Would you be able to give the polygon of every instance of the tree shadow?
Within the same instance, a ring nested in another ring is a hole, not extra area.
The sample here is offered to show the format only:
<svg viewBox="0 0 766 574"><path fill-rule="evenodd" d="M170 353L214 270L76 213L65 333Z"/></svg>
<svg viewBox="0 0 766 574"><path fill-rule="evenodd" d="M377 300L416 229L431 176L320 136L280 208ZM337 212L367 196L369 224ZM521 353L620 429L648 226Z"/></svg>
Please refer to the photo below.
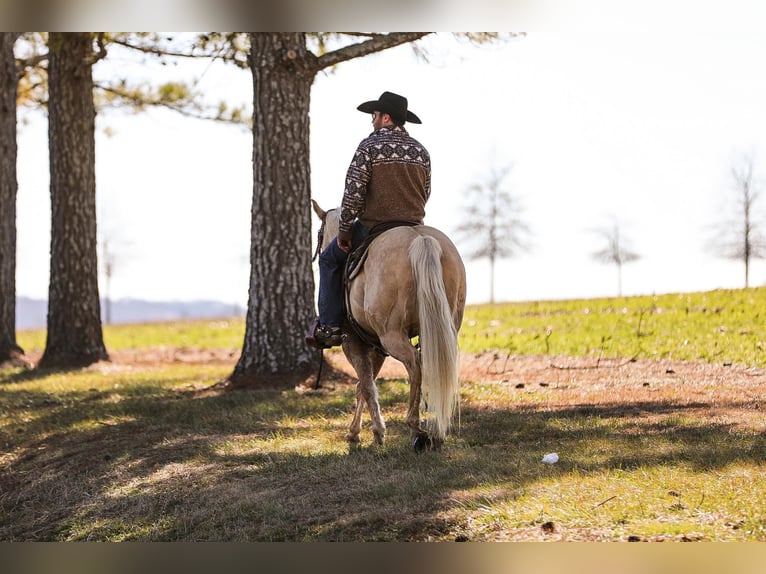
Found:
<svg viewBox="0 0 766 574"><path fill-rule="evenodd" d="M0 467L0 540L172 540L329 541L453 539L461 527L448 519L457 492L469 493L481 484L496 484L515 492L540 479L539 458L551 444L563 454L555 472L601 473L607 470L685 464L702 473L715 470L736 462L762 462L766 457L766 436L733 432L731 425L684 417L688 411L710 407L704 401L687 405L647 401L633 404L579 405L552 411L542 406L503 410L469 407L462 409L459 433L448 439L442 452L417 454L411 450L404 420L389 416L387 446L349 448L343 439L353 406L353 387L307 396L276 390L204 394L173 391L149 384L120 391L120 400L113 400L111 389L60 394L25 391L10 399L8 388L1 397L4 410L23 403L30 420L0 436L11 456ZM581 454L582 446L599 440L614 447L597 461ZM318 424L337 438L337 451L314 445ZM402 398L402 390L395 385L383 403ZM663 441L667 447L657 451L651 441ZM744 409L744 403L732 402L724 406Z"/></svg>
<svg viewBox="0 0 766 574"><path fill-rule="evenodd" d="M55 374L68 374L82 371L82 368L56 368L52 367L46 368L40 368L30 365L26 365L16 372L8 374L4 374L0 382L3 384L16 384L44 379ZM13 366L14 370L20 368L17 366Z"/></svg>

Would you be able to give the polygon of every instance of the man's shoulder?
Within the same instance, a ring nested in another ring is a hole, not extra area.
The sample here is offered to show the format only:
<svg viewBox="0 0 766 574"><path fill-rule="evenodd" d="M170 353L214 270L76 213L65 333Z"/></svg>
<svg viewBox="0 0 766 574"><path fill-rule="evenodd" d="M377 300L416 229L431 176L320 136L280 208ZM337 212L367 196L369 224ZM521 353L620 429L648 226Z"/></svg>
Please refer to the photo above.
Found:
<svg viewBox="0 0 766 574"><path fill-rule="evenodd" d="M374 132L369 135L363 139L361 141L358 146L360 148L367 148L374 144L380 139L375 135L379 132Z"/></svg>
<svg viewBox="0 0 766 574"><path fill-rule="evenodd" d="M393 130L382 128L372 133L361 141L358 147L361 149L376 148L380 148L386 146L396 146L400 145L413 146L420 148L423 152L428 153L424 145L403 129L397 130Z"/></svg>

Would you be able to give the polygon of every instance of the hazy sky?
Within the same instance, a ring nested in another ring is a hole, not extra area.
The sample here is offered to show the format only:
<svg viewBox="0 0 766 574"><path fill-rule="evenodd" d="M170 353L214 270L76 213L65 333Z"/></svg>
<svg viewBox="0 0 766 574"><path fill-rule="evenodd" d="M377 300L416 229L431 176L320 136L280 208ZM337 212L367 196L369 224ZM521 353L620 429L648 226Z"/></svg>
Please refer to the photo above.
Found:
<svg viewBox="0 0 766 574"><path fill-rule="evenodd" d="M766 174L766 76L764 72L766 5L754 0L625 3L593 1L545 3L550 8L522 11L508 28L527 35L501 46L473 48L442 32L428 40L430 63L419 62L408 45L341 66L318 77L311 92L312 194L326 209L340 203L346 168L359 141L371 131L369 117L354 108L388 90L405 95L423 123L408 128L431 151L434 185L425 221L450 233L461 221L467 187L484 179L491 166L514 165L506 187L524 206L523 216L533 232L531 252L497 264L496 300L523 300L614 295L617 289L616 270L591 258L604 244L597 232L618 220L625 238L642 259L623 268L624 294L679 292L743 286L742 264L717 258L710 250L711 227L724 220L732 195L729 176L732 161L745 150L755 153L757 173ZM169 112L153 111L141 116L107 114L97 120L97 181L100 227L116 246L117 260L111 296L159 300L207 298L247 304L250 206L252 192L251 135L245 130L182 118ZM41 298L47 297L49 226L47 120L39 114L24 113L19 136L19 165L17 294ZM162 76L204 73L198 88L235 103L250 102L252 89L249 73L220 66L162 69ZM473 303L489 298L487 261L468 262L468 300ZM751 285L766 283L766 264L757 261L751 270Z"/></svg>

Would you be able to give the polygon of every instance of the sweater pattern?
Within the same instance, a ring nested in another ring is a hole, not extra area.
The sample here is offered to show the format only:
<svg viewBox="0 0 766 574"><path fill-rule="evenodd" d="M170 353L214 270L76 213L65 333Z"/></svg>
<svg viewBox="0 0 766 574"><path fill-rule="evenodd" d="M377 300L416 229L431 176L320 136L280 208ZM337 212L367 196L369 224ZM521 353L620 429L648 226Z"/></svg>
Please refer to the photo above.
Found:
<svg viewBox="0 0 766 574"><path fill-rule="evenodd" d="M431 172L429 152L401 126L385 126L375 131L360 143L348 168L340 216L339 231L348 232L357 216L367 227L385 221L398 220L422 223L425 204L430 194Z"/></svg>

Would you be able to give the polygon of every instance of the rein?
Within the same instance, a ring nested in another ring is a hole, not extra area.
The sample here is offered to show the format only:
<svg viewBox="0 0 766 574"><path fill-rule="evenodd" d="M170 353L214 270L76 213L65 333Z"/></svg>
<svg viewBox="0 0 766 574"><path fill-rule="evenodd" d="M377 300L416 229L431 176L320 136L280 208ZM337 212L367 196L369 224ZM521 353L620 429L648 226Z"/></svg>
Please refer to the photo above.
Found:
<svg viewBox="0 0 766 574"><path fill-rule="evenodd" d="M320 227L318 231L316 249L312 258L312 262L315 261L321 252L324 238L326 214L334 210L328 210L322 219ZM320 384L323 369L324 355L323 349L319 349L319 366L314 386L314 390L320 389L321 383ZM316 326L312 326L312 332L315 327Z"/></svg>
<svg viewBox="0 0 766 574"><path fill-rule="evenodd" d="M314 390L318 390L321 386L320 383L323 367L324 360L324 356L323 349L319 349L319 366L314 386Z"/></svg>
<svg viewBox="0 0 766 574"><path fill-rule="evenodd" d="M317 259L321 252L324 240L325 225L326 219L327 214L336 209L331 209L325 212L325 217L323 217L317 236L317 245L316 249L312 258L312 262Z"/></svg>
<svg viewBox="0 0 766 574"><path fill-rule="evenodd" d="M317 241L317 246L314 253L312 258L312 262L316 260L321 251L323 241L325 225L325 220L323 219L318 232Z"/></svg>

